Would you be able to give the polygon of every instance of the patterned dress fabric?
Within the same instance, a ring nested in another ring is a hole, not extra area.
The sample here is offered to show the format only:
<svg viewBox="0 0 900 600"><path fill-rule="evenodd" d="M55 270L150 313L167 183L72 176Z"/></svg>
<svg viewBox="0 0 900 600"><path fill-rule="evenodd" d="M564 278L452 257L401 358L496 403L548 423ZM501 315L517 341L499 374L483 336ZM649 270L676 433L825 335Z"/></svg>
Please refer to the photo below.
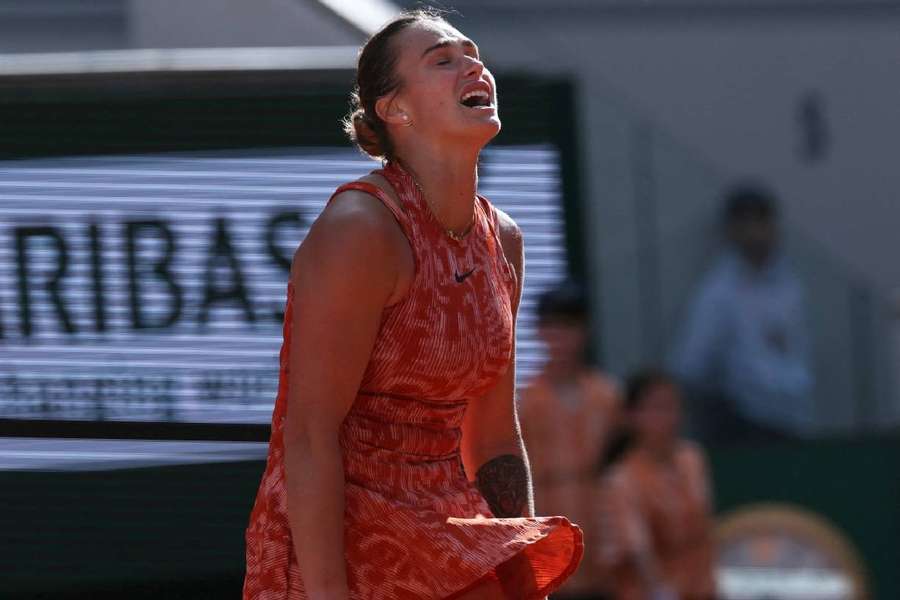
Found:
<svg viewBox="0 0 900 600"><path fill-rule="evenodd" d="M375 184L357 181L341 185L332 196L350 188L367 192L388 206L410 242L416 271L407 295L384 311L377 338L359 390L339 433L345 476L345 552L352 600L450 599L488 579L499 580L510 600L540 599L557 588L575 571L584 551L581 529L562 516L495 519L481 494L468 479L460 454L461 426L468 403L478 402L506 371L511 361L514 339L511 301L518 283L500 245L497 213L487 199L478 195L474 227L461 242L449 238L433 216L411 176L394 161L376 172L392 184L401 206ZM293 287L289 282L280 355L280 376L267 461L246 531L246 567L243 600L302 600L307 598L292 542L286 508L283 426L288 404L288 360L291 334Z"/></svg>

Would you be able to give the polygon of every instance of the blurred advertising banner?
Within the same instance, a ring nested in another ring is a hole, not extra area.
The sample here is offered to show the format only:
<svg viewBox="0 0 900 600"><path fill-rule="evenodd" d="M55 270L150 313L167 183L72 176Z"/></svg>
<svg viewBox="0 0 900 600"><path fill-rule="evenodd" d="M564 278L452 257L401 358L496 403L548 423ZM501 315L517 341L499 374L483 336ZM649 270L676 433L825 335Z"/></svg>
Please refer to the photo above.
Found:
<svg viewBox="0 0 900 600"><path fill-rule="evenodd" d="M0 418L268 423L276 393L286 286L293 252L335 188L380 166L351 149L288 149L0 161ZM520 223L527 243L528 274L519 329L520 379L528 378L542 361L530 311L536 294L566 274L564 228L558 153L548 146L522 146L484 150L479 191Z"/></svg>
<svg viewBox="0 0 900 600"><path fill-rule="evenodd" d="M717 529L718 545L718 585L720 597L724 600L862 600L868 597L865 570L858 553L845 534L820 516L790 505L760 504L740 509L723 517Z"/></svg>

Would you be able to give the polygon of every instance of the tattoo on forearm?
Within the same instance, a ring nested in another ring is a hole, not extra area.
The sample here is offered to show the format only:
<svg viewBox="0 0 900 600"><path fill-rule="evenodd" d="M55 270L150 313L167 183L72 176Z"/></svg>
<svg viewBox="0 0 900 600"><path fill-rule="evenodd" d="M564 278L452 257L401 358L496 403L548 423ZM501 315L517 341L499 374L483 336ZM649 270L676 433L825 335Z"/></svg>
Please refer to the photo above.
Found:
<svg viewBox="0 0 900 600"><path fill-rule="evenodd" d="M480 467L476 474L476 484L479 490L486 500L495 517L521 517L529 503L529 484L528 471L525 463L521 457L514 455L508 454L495 457Z"/></svg>

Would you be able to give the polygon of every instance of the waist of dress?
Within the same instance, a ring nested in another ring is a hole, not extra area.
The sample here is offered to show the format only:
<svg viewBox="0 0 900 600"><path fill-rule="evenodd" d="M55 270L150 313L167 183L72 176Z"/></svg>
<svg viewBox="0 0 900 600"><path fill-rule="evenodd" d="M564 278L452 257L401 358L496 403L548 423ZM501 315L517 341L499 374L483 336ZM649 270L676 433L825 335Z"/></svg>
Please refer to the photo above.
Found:
<svg viewBox="0 0 900 600"><path fill-rule="evenodd" d="M466 406L465 402L438 403L393 396L360 394L349 411L341 426L341 440L343 448L370 454L386 453L403 462L429 461L458 455L461 438L461 426Z"/></svg>
<svg viewBox="0 0 900 600"><path fill-rule="evenodd" d="M350 481L368 488L413 489L440 489L453 480L466 481L460 453L461 428L466 402L435 402L413 398L380 394L360 394L342 423L340 434L346 475Z"/></svg>

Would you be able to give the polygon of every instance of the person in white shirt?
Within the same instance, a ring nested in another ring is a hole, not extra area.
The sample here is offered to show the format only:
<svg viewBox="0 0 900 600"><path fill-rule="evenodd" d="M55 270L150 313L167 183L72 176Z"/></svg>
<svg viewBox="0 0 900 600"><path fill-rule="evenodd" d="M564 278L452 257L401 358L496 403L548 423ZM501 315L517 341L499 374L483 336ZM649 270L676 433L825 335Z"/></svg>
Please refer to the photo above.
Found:
<svg viewBox="0 0 900 600"><path fill-rule="evenodd" d="M671 366L686 387L693 402L693 435L704 442L754 442L790 438L807 432L812 418L812 375L810 367L805 297L802 284L782 253L779 241L777 206L773 195L763 187L743 184L727 194L724 222L730 246L706 274L692 302L686 323L672 355Z"/></svg>

